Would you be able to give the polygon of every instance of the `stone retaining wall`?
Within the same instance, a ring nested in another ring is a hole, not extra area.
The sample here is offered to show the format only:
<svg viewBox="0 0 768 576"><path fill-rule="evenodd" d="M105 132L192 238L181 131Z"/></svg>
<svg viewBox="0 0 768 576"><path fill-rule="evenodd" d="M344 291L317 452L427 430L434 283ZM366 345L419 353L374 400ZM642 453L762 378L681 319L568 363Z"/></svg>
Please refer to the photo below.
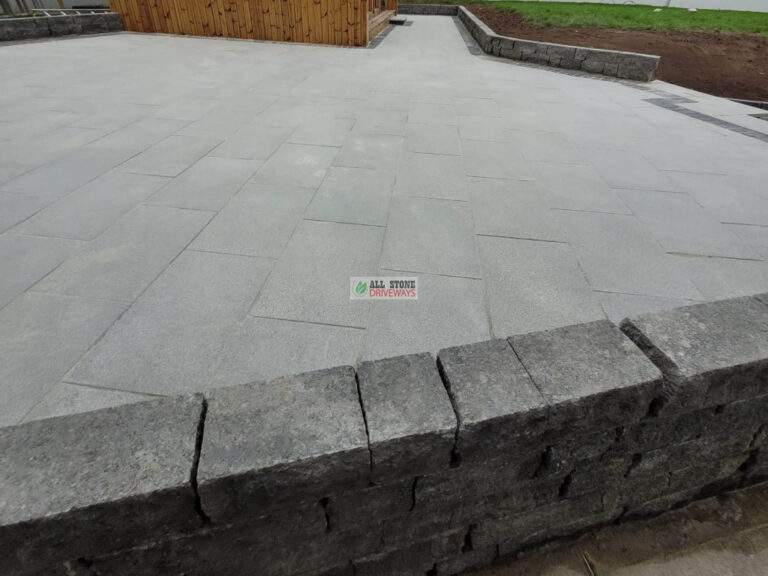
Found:
<svg viewBox="0 0 768 576"><path fill-rule="evenodd" d="M113 13L102 13L100 14L91 14L60 16L17 18L0 19L0 41L13 41L47 37L55 37L59 36L113 32L123 30L123 22L119 14Z"/></svg>
<svg viewBox="0 0 768 576"><path fill-rule="evenodd" d="M566 69L578 70L620 78L642 81L652 81L661 59L657 56L626 52L579 47L567 45L519 39L497 35L483 22L463 6L424 4L400 4L398 10L400 14L437 15L456 15L484 51L490 55Z"/></svg>
<svg viewBox="0 0 768 576"><path fill-rule="evenodd" d="M619 328L606 320L442 350L437 357L417 354L286 377L184 397L163 399L0 429L0 574L7 575L133 576L167 574L194 576L283 575L449 575L535 544L623 518L661 512L683 502L768 479L768 294L704 304L626 319Z"/></svg>

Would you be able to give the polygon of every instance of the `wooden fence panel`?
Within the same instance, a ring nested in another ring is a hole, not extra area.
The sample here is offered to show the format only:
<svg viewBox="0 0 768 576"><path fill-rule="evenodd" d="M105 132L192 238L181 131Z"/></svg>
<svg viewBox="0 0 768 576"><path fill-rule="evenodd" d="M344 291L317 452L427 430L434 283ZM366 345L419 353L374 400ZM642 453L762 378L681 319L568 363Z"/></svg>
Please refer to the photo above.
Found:
<svg viewBox="0 0 768 576"><path fill-rule="evenodd" d="M111 9L122 15L126 30L140 32L156 32L185 35L229 37L247 39L317 43L356 46L366 46L368 39L368 12L373 0L110 0ZM396 0L386 0L388 9L396 9Z"/></svg>

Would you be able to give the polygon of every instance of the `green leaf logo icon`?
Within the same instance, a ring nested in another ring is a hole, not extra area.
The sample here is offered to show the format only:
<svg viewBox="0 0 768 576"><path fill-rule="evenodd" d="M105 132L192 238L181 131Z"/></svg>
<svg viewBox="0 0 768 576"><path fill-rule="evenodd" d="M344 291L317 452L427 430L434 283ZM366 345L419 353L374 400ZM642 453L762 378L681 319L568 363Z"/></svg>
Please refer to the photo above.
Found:
<svg viewBox="0 0 768 576"><path fill-rule="evenodd" d="M365 282L360 281L355 288L356 293L361 296L365 294L367 290L367 283Z"/></svg>

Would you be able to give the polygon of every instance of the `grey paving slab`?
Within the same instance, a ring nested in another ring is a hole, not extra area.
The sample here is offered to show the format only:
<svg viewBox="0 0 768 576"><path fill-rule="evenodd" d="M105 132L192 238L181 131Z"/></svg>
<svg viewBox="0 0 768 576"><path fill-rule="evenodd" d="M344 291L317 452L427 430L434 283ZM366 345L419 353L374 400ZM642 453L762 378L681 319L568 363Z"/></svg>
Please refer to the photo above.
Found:
<svg viewBox="0 0 768 576"><path fill-rule="evenodd" d="M234 334L215 376L217 385L225 385L245 383L314 370L355 364L358 358L365 330L354 328L250 317L241 324Z"/></svg>
<svg viewBox="0 0 768 576"><path fill-rule="evenodd" d="M246 113L236 111L229 109L219 109L208 112L198 119L188 124L177 132L178 135L217 139L222 140L235 133L246 123L251 119L251 115Z"/></svg>
<svg viewBox="0 0 768 576"><path fill-rule="evenodd" d="M490 331L488 315L485 304L484 285L482 280L418 274L419 299L411 301L376 301L371 303L371 317L366 336L363 359L368 360L413 353L428 352L436 353L441 348L490 339ZM403 274L381 269L382 276L398 276Z"/></svg>
<svg viewBox="0 0 768 576"><path fill-rule="evenodd" d="M189 327L196 315L168 305L143 323L157 353L126 334L125 354L133 353L152 369L135 369L148 383L157 363L172 384L189 371L183 340L211 363L190 376L191 383L207 372L212 387L409 351L399 345L433 352L440 346L546 328L692 301L768 290L766 272L768 213L764 143L647 102L649 92L627 85L473 56L451 18L412 17L412 26L393 28L376 50L334 50L322 47L124 34L4 47L0 77L6 80L0 99L0 225L0 305L13 306L24 294L64 293L99 302L113 298L126 303L140 296L190 244L206 257L274 263L268 281L249 292L248 312L213 336ZM349 302L349 276L360 274L417 274L427 295L417 302ZM97 402L95 394L72 395L71 384L58 377L47 380L55 387L39 410ZM201 310L213 309L226 291L202 272L193 277L203 286L164 289L197 292ZM648 87L687 97L720 115L721 100L658 82ZM105 369L117 383L122 375L118 355L103 355ZM177 314L185 338L174 340L169 316ZM148 197L143 193L165 179L172 181ZM118 383L98 398L118 397ZM36 236L29 233L90 239L86 241ZM512 234L559 242L509 239ZM370 181L364 178L379 170L387 177ZM156 302L175 302L170 292ZM239 279L250 267L230 273Z"/></svg>
<svg viewBox="0 0 768 576"><path fill-rule="evenodd" d="M714 258L683 256L674 255L669 257L673 265L679 268L692 282L703 297L702 299L713 300L755 294L765 290L768 285L768 267L765 262L746 261L724 258Z"/></svg>
<svg viewBox="0 0 768 576"><path fill-rule="evenodd" d="M409 107L408 116L408 123L417 124L457 125L457 115L456 110L452 105L439 103L425 102L412 102Z"/></svg>
<svg viewBox="0 0 768 576"><path fill-rule="evenodd" d="M691 305L697 303L697 301L666 298L638 295L603 292L595 292L596 295L609 319L618 325L621 320L630 316L673 309L678 307Z"/></svg>
<svg viewBox="0 0 768 576"><path fill-rule="evenodd" d="M596 213L560 211L559 215L561 224L566 232L572 248L592 287L603 291L686 299L700 299L701 295L682 271L673 265L668 256L646 228L633 216Z"/></svg>
<svg viewBox="0 0 768 576"><path fill-rule="evenodd" d="M565 241L565 234L558 229L556 221L551 212L544 202L540 191L534 182L483 178L469 178L469 188L474 224L474 229L477 234L539 240Z"/></svg>
<svg viewBox="0 0 768 576"><path fill-rule="evenodd" d="M192 122L197 120L221 104L218 100L207 98L203 98L187 97L163 107L156 111L153 115L154 117L168 119Z"/></svg>
<svg viewBox="0 0 768 576"><path fill-rule="evenodd" d="M492 178L522 180L532 180L534 176L530 163L523 157L519 146L514 143L505 143L467 140L463 142L465 172L469 176Z"/></svg>
<svg viewBox="0 0 768 576"><path fill-rule="evenodd" d="M270 260L230 255L185 251L159 277L107 333L78 363L67 377L67 381L119 390L155 394L179 394L206 389L215 379L218 367L228 348L233 345L239 322L243 319L272 267Z"/></svg>
<svg viewBox="0 0 768 576"><path fill-rule="evenodd" d="M751 259L759 258L759 253L750 246L744 243L727 228L703 209L695 200L684 194L647 191L619 191L619 196L668 252Z"/></svg>
<svg viewBox="0 0 768 576"><path fill-rule="evenodd" d="M63 126L49 132L32 136L23 137L0 141L0 157L9 162L41 164L50 162L82 146L93 142L107 134L109 130Z"/></svg>
<svg viewBox="0 0 768 576"><path fill-rule="evenodd" d="M92 240L104 231L132 208L142 202L168 182L168 178L110 171L65 196L14 228L14 232L26 234L85 240Z"/></svg>
<svg viewBox="0 0 768 576"><path fill-rule="evenodd" d="M589 152L584 152L588 160L592 164L611 187L632 189L666 191L674 192L679 191L679 187L672 182L667 176L656 168L638 152L621 150L594 150Z"/></svg>
<svg viewBox="0 0 768 576"><path fill-rule="evenodd" d="M0 427L17 423L57 384L76 361L107 329L125 309L124 305L110 302L86 300L64 296L29 292L22 295L0 311L0 355L4 359L0 366L0 383L2 387L4 400L0 406Z"/></svg>
<svg viewBox="0 0 768 576"><path fill-rule="evenodd" d="M478 243L494 335L502 337L604 318L604 313L587 282L574 254L568 245L559 243L488 237L478 237Z"/></svg>
<svg viewBox="0 0 768 576"><path fill-rule="evenodd" d="M535 178L543 197L543 201L551 208L570 210L613 213L622 214L631 214L630 210L600 176L593 167L585 165L571 165L546 162L536 162L531 164Z"/></svg>
<svg viewBox="0 0 768 576"><path fill-rule="evenodd" d="M407 114L410 104L409 98L407 93L402 92L402 85L399 90L396 86L391 90L383 90L385 89L374 90L370 93L366 101L365 109L369 109L375 112L380 111L395 111ZM362 119L362 116L357 117Z"/></svg>
<svg viewBox="0 0 768 576"><path fill-rule="evenodd" d="M68 260L36 286L41 291L130 302L134 300L189 243L211 218L212 213L164 207L139 206L127 214L106 232L94 241L88 250Z"/></svg>
<svg viewBox="0 0 768 576"><path fill-rule="evenodd" d="M279 258L285 248L301 218L301 210L270 210L255 202L232 201L225 206L211 221L192 243L190 247L196 250L272 258Z"/></svg>
<svg viewBox="0 0 768 576"><path fill-rule="evenodd" d="M463 162L461 157L432 154L427 154L404 152L400 161L393 193L396 195L468 201L467 182L463 167Z"/></svg>
<svg viewBox="0 0 768 576"><path fill-rule="evenodd" d="M153 113L157 108L153 106L135 105L123 104L118 108L94 111L93 113L76 120L69 126L104 130L110 133L141 120L147 115Z"/></svg>
<svg viewBox="0 0 768 576"><path fill-rule="evenodd" d="M303 123L293 131L287 140L287 143L341 147L348 136L351 129L354 124L354 119L348 118L322 117L310 120Z"/></svg>
<svg viewBox="0 0 768 576"><path fill-rule="evenodd" d="M170 136L122 164L119 169L125 172L174 177L179 175L222 141L217 139L186 136Z"/></svg>
<svg viewBox="0 0 768 576"><path fill-rule="evenodd" d="M123 162L129 157L130 153L124 151L93 148L80 148L52 163L44 165L8 182L2 186L2 190L15 193L45 196L62 196L86 184L101 174Z"/></svg>
<svg viewBox="0 0 768 576"><path fill-rule="evenodd" d="M454 97L451 102L453 107L457 114L461 116L466 115L470 115L497 118L501 116L500 108L495 99L486 97Z"/></svg>
<svg viewBox="0 0 768 576"><path fill-rule="evenodd" d="M584 154L580 151L563 134L547 131L516 131L514 140L525 159L531 161L570 164L587 164L587 160Z"/></svg>
<svg viewBox="0 0 768 576"><path fill-rule="evenodd" d="M323 182L305 212L304 218L308 219L340 222L345 223L385 226L388 218L390 198L395 181L395 173L361 168L351 168L331 167Z"/></svg>
<svg viewBox="0 0 768 576"><path fill-rule="evenodd" d="M37 166L32 163L4 161L0 161L0 185L1 185L35 168Z"/></svg>
<svg viewBox="0 0 768 576"><path fill-rule="evenodd" d="M425 198L394 197L391 203L389 220L381 258L381 267L394 270L479 278L479 270L475 240L473 235L471 210L469 203Z"/></svg>
<svg viewBox="0 0 768 576"><path fill-rule="evenodd" d="M713 175L678 172L668 172L667 176L692 197L714 217L724 223L733 223L757 225L768 225L768 198L741 185L738 179L730 175Z"/></svg>
<svg viewBox="0 0 768 576"><path fill-rule="evenodd" d="M375 133L365 133L351 132L334 161L335 166L364 168L386 170L396 170L404 140L403 136Z"/></svg>
<svg viewBox="0 0 768 576"><path fill-rule="evenodd" d="M12 227L28 218L47 206L56 201L57 197L53 196L30 196L22 194L4 193L0 192L0 233Z"/></svg>
<svg viewBox="0 0 768 576"><path fill-rule="evenodd" d="M414 124L408 123L405 134L405 149L410 152L415 152L433 154L439 154L459 156L462 154L461 144L459 139L458 130L456 126L433 124Z"/></svg>
<svg viewBox="0 0 768 576"><path fill-rule="evenodd" d="M547 109L533 109L529 106L523 107L516 105L511 107L504 107L502 114L510 129L517 130L534 130L558 132L562 128L562 121L558 118L548 113Z"/></svg>
<svg viewBox="0 0 768 576"><path fill-rule="evenodd" d="M768 226L747 225L737 224L727 224L724 226L742 242L747 244L753 248L756 252L760 254L762 260L768 259Z"/></svg>
<svg viewBox="0 0 768 576"><path fill-rule="evenodd" d="M516 137L516 133L510 129L505 118L471 115L465 116L463 115L458 117L458 125L460 138L464 140L478 140L502 142L509 142L514 141Z"/></svg>
<svg viewBox="0 0 768 576"><path fill-rule="evenodd" d="M253 181L265 184L276 184L306 187L318 187L321 183L327 170L339 152L338 148L322 146L313 146L294 144L283 144L278 149L259 169L253 177Z"/></svg>
<svg viewBox="0 0 768 576"><path fill-rule="evenodd" d="M349 295L350 277L375 275L378 269L378 261L384 234L384 229L377 227L304 220L298 227L251 310L252 315L266 317L365 328L368 320L368 301L351 301Z"/></svg>
<svg viewBox="0 0 768 576"><path fill-rule="evenodd" d="M79 116L77 113L64 111L52 110L42 110L35 114L24 118L17 118L10 122L1 126L3 137L11 140L35 136L47 133L64 126L76 120Z"/></svg>
<svg viewBox="0 0 768 576"><path fill-rule="evenodd" d="M188 121L158 118L145 118L117 130L94 142L93 147L131 151L136 153L144 150L159 142L187 125Z"/></svg>
<svg viewBox="0 0 768 576"><path fill-rule="evenodd" d="M39 403L26 414L24 422L74 414L151 400L153 396L83 386L61 382L53 387L42 399Z"/></svg>
<svg viewBox="0 0 768 576"><path fill-rule="evenodd" d="M39 281L52 271L63 262L86 248L83 242L53 238L47 238L7 233L0 235L0 289L0 308L6 305L19 295Z"/></svg>
<svg viewBox="0 0 768 576"><path fill-rule="evenodd" d="M201 210L219 211L257 170L261 165L260 161L227 158L203 157L180 175L169 182L148 201L149 204Z"/></svg>
<svg viewBox="0 0 768 576"><path fill-rule="evenodd" d="M276 184L262 184L255 182L247 182L233 198L233 201L251 202L259 204L264 211L295 211L302 212L311 200L316 192L315 188L282 185Z"/></svg>
<svg viewBox="0 0 768 576"><path fill-rule="evenodd" d="M366 109L358 110L355 114L355 121L354 128L357 132L374 133L380 133L396 135L402 135L405 133L407 117L407 105L403 104L404 108L398 109ZM393 98L393 95L386 95L386 98Z"/></svg>
<svg viewBox="0 0 768 576"><path fill-rule="evenodd" d="M266 160L284 143L292 131L292 127L278 127L263 125L254 125L250 124L242 127L209 153L210 156L259 160Z"/></svg>
<svg viewBox="0 0 768 576"><path fill-rule="evenodd" d="M648 140L644 138L630 144L631 148L640 152L657 170L714 174L722 172L715 160L716 149L708 147L704 148L682 139L676 138L671 138L667 135L657 136Z"/></svg>

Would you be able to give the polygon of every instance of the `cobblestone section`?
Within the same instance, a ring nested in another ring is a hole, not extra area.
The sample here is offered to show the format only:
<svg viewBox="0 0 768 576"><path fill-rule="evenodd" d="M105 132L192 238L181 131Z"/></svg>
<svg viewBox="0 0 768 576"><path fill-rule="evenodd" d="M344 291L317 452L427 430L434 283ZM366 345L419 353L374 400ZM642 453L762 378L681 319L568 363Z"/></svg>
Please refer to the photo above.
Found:
<svg viewBox="0 0 768 576"><path fill-rule="evenodd" d="M152 575L417 575L454 574L549 539L574 534L590 526L663 511L683 502L768 479L768 294L703 304L629 318L618 327L606 320L442 350L436 360L422 353L363 363L358 370L342 367L215 391L206 396L160 400L0 429L0 570L1 574Z"/></svg>
<svg viewBox="0 0 768 576"><path fill-rule="evenodd" d="M587 48L543 42L524 40L497 35L490 28L463 6L403 4L397 10L402 14L435 15L448 15L457 16L483 50L490 55L566 69L575 70L621 78L648 82L652 80L659 64L660 58L656 56L617 51Z"/></svg>
<svg viewBox="0 0 768 576"><path fill-rule="evenodd" d="M47 37L114 32L123 30L123 24L121 16L115 13L104 13L100 14L91 14L59 16L0 19L0 41L13 41Z"/></svg>

